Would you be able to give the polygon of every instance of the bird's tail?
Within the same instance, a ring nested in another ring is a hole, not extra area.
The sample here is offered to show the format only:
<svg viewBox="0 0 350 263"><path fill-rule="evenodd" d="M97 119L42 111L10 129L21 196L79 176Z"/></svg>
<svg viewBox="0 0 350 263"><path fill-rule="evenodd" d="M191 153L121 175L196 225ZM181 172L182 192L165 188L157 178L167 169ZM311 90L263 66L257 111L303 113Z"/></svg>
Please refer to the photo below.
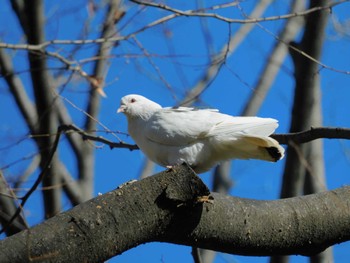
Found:
<svg viewBox="0 0 350 263"><path fill-rule="evenodd" d="M257 159L275 162L283 158L284 156L284 148L280 146L278 142L272 138L267 136L249 135L244 134L237 138L237 137L233 140L216 141L215 146L216 151L216 155L215 155L218 160L239 159Z"/></svg>
<svg viewBox="0 0 350 263"><path fill-rule="evenodd" d="M257 154L259 158L256 159L261 159L275 162L283 158L284 156L284 148L274 139L270 137L261 137L249 135L245 135L242 139L249 145L254 146L257 148Z"/></svg>

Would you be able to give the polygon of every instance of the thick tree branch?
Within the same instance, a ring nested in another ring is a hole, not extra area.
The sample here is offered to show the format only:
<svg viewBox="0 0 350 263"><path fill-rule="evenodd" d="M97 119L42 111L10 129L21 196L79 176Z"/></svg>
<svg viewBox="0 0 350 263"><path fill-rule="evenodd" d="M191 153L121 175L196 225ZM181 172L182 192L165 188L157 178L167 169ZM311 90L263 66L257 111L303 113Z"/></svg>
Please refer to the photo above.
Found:
<svg viewBox="0 0 350 263"><path fill-rule="evenodd" d="M43 259L47 261L74 262L100 262L140 244L155 241L169 242L206 248L235 254L250 255L298 254L308 255L316 253L333 244L343 242L350 239L349 215L350 211L350 187L345 187L332 191L301 197L272 201L262 201L212 194L214 199L207 203L198 202L198 197L209 194L208 190L191 169L184 166L179 166L134 183L126 184L113 191L86 202L64 213L58 215L37 226L8 238L0 242L0 262L25 262Z"/></svg>

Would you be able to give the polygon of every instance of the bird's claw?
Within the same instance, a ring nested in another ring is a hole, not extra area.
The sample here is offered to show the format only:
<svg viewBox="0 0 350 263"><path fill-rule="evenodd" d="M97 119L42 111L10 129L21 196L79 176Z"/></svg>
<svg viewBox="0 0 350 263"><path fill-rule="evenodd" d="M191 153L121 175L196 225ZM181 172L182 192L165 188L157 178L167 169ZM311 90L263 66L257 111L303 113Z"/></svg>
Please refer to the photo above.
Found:
<svg viewBox="0 0 350 263"><path fill-rule="evenodd" d="M213 204L213 200L214 200L213 196L209 195L205 196L198 196L196 201L198 202L196 203L208 203Z"/></svg>

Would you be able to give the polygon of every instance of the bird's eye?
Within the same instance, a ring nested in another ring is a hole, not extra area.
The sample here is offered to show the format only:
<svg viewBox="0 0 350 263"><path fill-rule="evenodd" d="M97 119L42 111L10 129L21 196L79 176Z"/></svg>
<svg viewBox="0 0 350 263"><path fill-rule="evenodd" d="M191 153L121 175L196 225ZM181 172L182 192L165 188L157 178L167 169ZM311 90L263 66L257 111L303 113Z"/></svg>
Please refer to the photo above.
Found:
<svg viewBox="0 0 350 263"><path fill-rule="evenodd" d="M136 102L136 99L134 98L132 98L130 102L132 103Z"/></svg>

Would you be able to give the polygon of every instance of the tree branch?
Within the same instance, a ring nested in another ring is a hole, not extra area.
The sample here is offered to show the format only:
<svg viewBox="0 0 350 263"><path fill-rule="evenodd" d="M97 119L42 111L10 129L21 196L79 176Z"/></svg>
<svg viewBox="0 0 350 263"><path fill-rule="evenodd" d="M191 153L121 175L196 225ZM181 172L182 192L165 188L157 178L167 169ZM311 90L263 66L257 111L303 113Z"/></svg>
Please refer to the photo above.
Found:
<svg viewBox="0 0 350 263"><path fill-rule="evenodd" d="M20 44L0 43L0 48L5 48L10 49L38 51L52 45L83 45L98 44L108 42L116 42L126 40L150 28L168 21L177 17L182 14L175 13L159 19L127 35L123 36L117 36L105 38L88 39L68 40L51 40L38 44ZM238 23L245 24L250 23L254 24L259 22L279 20L292 18L298 16L303 16L311 14L317 12L321 10L332 9L334 6L342 4L350 0L342 0L340 1L334 2L327 6L321 7L317 7L303 11L298 13L276 16L259 18L245 19L234 19L224 18L223 21L230 23ZM200 16L211 17L215 17L211 14L196 13ZM188 14L183 14L183 16L191 16ZM188 12L193 12L193 10L188 10ZM141 2L144 3L151 3L149 2ZM347 72L349 75L350 73L348 70Z"/></svg>
<svg viewBox="0 0 350 263"><path fill-rule="evenodd" d="M282 134L274 134L270 136L275 139L281 144L289 144L291 141L298 144L301 143L306 143L314 140L323 138L332 139L350 139L350 130L349 128L345 128L335 127L337 128L329 127L316 127L306 131L290 133Z"/></svg>
<svg viewBox="0 0 350 263"><path fill-rule="evenodd" d="M96 136L92 135L87 132L86 132L72 124L68 124L66 125L61 125L62 129L63 129L67 132L65 133L69 133L69 131L77 132L80 136L81 135L83 140L88 140L100 142L105 144L109 146L111 149L116 148L123 148L131 150L135 150L140 148L136 145L133 145L122 142L118 142L118 143L108 140L100 136Z"/></svg>
<svg viewBox="0 0 350 263"><path fill-rule="evenodd" d="M344 0L333 2L326 6L317 6L301 12L297 12L289 14L267 17L258 18L244 19L233 19L219 15L216 13L207 13L200 10L188 10L184 11L179 9L176 9L161 3L148 2L137 0L130 0L130 1L141 5L153 7L174 13L177 16L183 16L188 17L192 16L199 17L208 17L220 20L221 21L229 23L254 23L279 20L293 18L299 16L304 16L323 10L330 9L335 6L343 3L349 0Z"/></svg>
<svg viewBox="0 0 350 263"><path fill-rule="evenodd" d="M308 255L320 252L330 245L350 240L350 225L348 220L350 211L350 187L344 187L332 191L301 197L272 201L260 201L226 196L212 193L214 199L208 203L199 202L198 197L209 194L208 189L188 166L177 166L172 169L133 183L126 184L113 191L86 202L64 213L60 214L33 228L23 231L0 242L0 262L27 262L31 260L40 260L67 262L100 262L108 259L142 243L157 241L195 246L230 253L248 255L299 254Z"/></svg>

